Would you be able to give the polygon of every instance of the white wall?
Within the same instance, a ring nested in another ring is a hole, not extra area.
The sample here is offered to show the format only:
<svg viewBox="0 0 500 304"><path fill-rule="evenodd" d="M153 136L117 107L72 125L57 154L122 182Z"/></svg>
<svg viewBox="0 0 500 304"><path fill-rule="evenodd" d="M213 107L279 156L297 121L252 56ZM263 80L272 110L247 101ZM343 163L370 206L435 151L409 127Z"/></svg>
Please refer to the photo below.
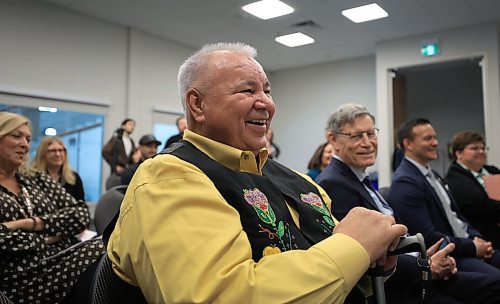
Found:
<svg viewBox="0 0 500 304"><path fill-rule="evenodd" d="M176 86L176 76L179 65L191 54L193 50L138 31L129 29L44 3L29 1L1 0L0 5L0 90L20 94L43 96L65 100L81 101L107 105L105 111L105 139L109 138L125 117L132 117L138 121L137 128L132 137L136 140L143 134L152 132L152 112L154 107L181 113L181 107ZM108 176L108 165L103 165L103 177Z"/></svg>
<svg viewBox="0 0 500 304"><path fill-rule="evenodd" d="M328 116L342 104L350 102L364 104L371 111L375 113L376 109L375 88L375 60L373 56L359 58L282 71L273 73L271 77L272 95L277 107L277 111L272 125L275 135L275 141L279 146L281 150L279 161L301 172L306 172L307 164L310 158L319 144L325 141L325 130ZM376 170L376 165L368 170Z"/></svg>
<svg viewBox="0 0 500 304"><path fill-rule="evenodd" d="M0 89L27 94L31 93L64 99L84 100L111 105L108 120L117 121L126 114L126 109L120 106L125 98L126 89L127 37L125 28L117 26L39 2L27 1L1 1L0 6Z"/></svg>
<svg viewBox="0 0 500 304"><path fill-rule="evenodd" d="M150 35L138 30L131 30L130 39L130 58L128 102L128 110L129 116L133 118L138 122L133 136L138 139L144 134L149 133L153 133L153 109L179 113L183 112L177 88L177 72L179 67L184 61L194 50ZM159 138L159 140L164 142L166 138Z"/></svg>
<svg viewBox="0 0 500 304"><path fill-rule="evenodd" d="M485 133L487 142L490 147L489 160L493 163L500 164L500 140L497 136L500 132L500 123L498 119L500 113L499 88L499 57L498 26L494 24L484 24L442 32L403 38L378 44L376 56L377 116L381 130L379 142L379 182L382 187L390 184L391 174L391 161L390 157L393 145L392 131L393 127L392 117L393 113L389 69L474 57L484 56L483 74L485 123ZM423 41L439 38L441 50L439 56L424 59L420 54L420 46Z"/></svg>
<svg viewBox="0 0 500 304"><path fill-rule="evenodd" d="M124 117L134 117L138 122L137 130L133 136L136 140L143 133L152 131L153 107L174 112L181 111L175 84L177 69L181 62L190 55L193 50L138 31L102 21L37 1L0 0L0 89L19 93L51 96L61 99L82 100L109 105L106 116L106 138L110 135ZM500 164L500 140L493 137L500 132L499 77L499 35L497 25L490 24L401 39L378 44L376 57L366 57L277 72L271 75L273 93L278 109L273 125L282 153L280 161L300 171L305 171L307 163L314 150L324 139L324 130L328 115L343 103L350 102L361 103L377 113L377 124L381 129L378 168L382 173L382 185L387 185L390 178L390 159L393 136L387 136L392 128L392 103L390 99L387 69L392 68L481 55L485 55L485 131L491 150L490 160ZM436 37L441 39L441 54L436 58L426 59L419 57L420 40Z"/></svg>
<svg viewBox="0 0 500 304"><path fill-rule="evenodd" d="M467 130L471 130L484 133L483 104L481 72L480 66L476 62L461 66L428 68L424 70L405 73L407 88L407 105L408 119L412 119L424 117L430 120L437 133L439 143L438 150L439 158L431 163L432 168L436 170L443 176L448 170L450 162L447 146L456 132Z"/></svg>
<svg viewBox="0 0 500 304"><path fill-rule="evenodd" d="M106 117L106 138L122 118L128 114L124 104L126 98L127 76L127 29L46 4L33 1L0 1L0 90L14 93L49 97L65 100L76 100L108 105L108 109L102 108ZM103 176L107 176L107 166L103 166L104 170Z"/></svg>

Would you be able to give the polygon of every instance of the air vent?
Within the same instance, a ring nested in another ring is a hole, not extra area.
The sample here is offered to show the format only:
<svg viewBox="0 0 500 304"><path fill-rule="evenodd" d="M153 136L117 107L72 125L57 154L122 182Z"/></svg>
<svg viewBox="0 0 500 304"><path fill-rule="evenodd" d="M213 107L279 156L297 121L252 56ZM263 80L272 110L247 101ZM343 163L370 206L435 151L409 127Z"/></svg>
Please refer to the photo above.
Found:
<svg viewBox="0 0 500 304"><path fill-rule="evenodd" d="M302 21L291 25L291 27L298 28L303 28L318 29L322 29L322 27L318 24L315 22L311 20L305 20L307 21Z"/></svg>

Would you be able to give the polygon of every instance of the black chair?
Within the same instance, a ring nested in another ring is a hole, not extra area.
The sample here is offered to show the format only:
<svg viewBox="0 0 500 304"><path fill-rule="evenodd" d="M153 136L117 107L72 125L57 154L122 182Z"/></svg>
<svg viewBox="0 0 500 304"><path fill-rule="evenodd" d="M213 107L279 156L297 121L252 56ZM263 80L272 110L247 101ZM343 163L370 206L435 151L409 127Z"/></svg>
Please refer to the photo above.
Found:
<svg viewBox="0 0 500 304"><path fill-rule="evenodd" d="M384 199L384 200L388 201L388 195L390 188L391 187L382 187L378 190L380 194Z"/></svg>
<svg viewBox="0 0 500 304"><path fill-rule="evenodd" d="M90 304L122 304L126 303L141 304L148 304L140 288L129 284L122 280L112 269L112 262L105 253L99 262L93 279Z"/></svg>
<svg viewBox="0 0 500 304"><path fill-rule="evenodd" d="M109 177L106 180L105 185L105 189L108 190L116 186L122 185L121 184L121 177L118 175L114 173L111 173Z"/></svg>
<svg viewBox="0 0 500 304"><path fill-rule="evenodd" d="M108 190L102 195L97 204L95 208L94 217L94 221L96 229L98 235L102 235L105 228L111 221L115 215L119 210L126 191L127 187L126 185L120 185L112 188Z"/></svg>

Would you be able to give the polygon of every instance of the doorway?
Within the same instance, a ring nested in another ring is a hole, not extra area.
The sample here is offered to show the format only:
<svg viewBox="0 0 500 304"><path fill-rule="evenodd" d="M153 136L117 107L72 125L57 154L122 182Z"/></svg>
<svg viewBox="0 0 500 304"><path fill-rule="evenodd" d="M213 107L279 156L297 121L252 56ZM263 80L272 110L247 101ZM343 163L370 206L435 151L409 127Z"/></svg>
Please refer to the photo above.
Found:
<svg viewBox="0 0 500 304"><path fill-rule="evenodd" d="M430 120L437 133L439 142L438 151L438 159L429 165L444 177L452 160L450 157L449 144L454 134L464 130L471 130L484 134L485 123L484 118L484 104L482 78L482 69L481 65L482 57L476 57L452 61L394 69L393 80L393 109L394 135L402 123L408 120L416 118L426 118Z"/></svg>

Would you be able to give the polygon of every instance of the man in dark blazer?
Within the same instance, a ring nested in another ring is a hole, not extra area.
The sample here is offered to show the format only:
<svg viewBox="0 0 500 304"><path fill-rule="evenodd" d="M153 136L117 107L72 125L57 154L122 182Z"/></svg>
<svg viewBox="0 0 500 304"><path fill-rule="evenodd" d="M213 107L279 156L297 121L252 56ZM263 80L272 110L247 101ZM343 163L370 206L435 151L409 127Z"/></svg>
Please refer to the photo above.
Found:
<svg viewBox="0 0 500 304"><path fill-rule="evenodd" d="M332 213L338 218L343 218L353 207L363 207L381 212L390 215L394 215L393 210L378 192L369 182L366 168L372 166L376 161L378 142L374 116L362 105L348 104L342 106L330 116L327 126L329 143L333 145L335 151L333 159L316 179L317 184L321 185L332 199ZM500 282L500 278L489 278L486 274L457 272L455 260L447 255L453 251L454 245L450 244L431 256L431 267L432 275L435 281L430 291L429 303L449 303L468 302L495 303L500 300L500 287L495 286ZM409 255L399 255L396 273L386 281L386 294L388 303L419 303L421 299L421 269L417 263L417 259ZM441 242L437 242L430 251L434 253ZM444 278L449 279L451 280L438 280Z"/></svg>
<svg viewBox="0 0 500 304"><path fill-rule="evenodd" d="M176 119L176 125L178 129L179 133L168 138L166 142L165 141L164 149L166 149L171 145L179 141L183 138L183 134L184 132L187 128L187 121L185 116L181 116Z"/></svg>
<svg viewBox="0 0 500 304"><path fill-rule="evenodd" d="M491 242L486 241L478 231L472 228L466 219L460 214L453 198L448 191L448 187L437 173L430 169L429 162L437 158L437 147L438 143L435 130L427 119L414 119L402 125L398 132L398 139L405 152L405 158L395 172L389 194L388 199L397 214L400 221L409 227L409 234L422 233L428 246L443 238L448 238L456 246L452 254L456 260L458 268L463 271L476 271L496 276L500 275L500 255L494 251Z"/></svg>
<svg viewBox="0 0 500 304"><path fill-rule="evenodd" d="M496 174L500 174L500 170L494 166L486 165L487 151L486 143L482 134L471 131L463 131L454 135L451 145L454 161L450 166L445 179L446 183L449 185L450 191L463 215L484 237L492 242L494 248L500 248L500 201L490 198L487 191L483 178L485 176Z"/></svg>

